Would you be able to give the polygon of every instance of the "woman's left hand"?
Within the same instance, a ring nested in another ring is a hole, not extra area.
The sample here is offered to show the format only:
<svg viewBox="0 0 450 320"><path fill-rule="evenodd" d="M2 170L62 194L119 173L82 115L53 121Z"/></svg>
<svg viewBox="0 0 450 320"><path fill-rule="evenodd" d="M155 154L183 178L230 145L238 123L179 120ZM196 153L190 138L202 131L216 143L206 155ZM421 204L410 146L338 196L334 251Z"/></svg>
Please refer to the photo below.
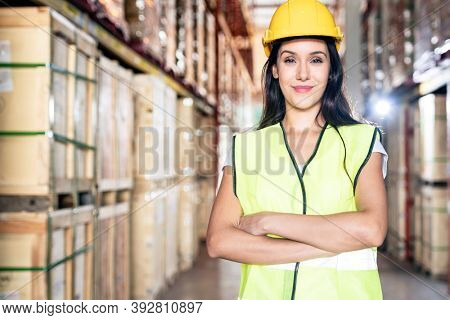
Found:
<svg viewBox="0 0 450 320"><path fill-rule="evenodd" d="M259 235L265 235L269 232L266 230L266 226L267 218L270 214L269 212L260 212L254 214L248 215L241 217L238 226L238 228L250 234L258 236Z"/></svg>

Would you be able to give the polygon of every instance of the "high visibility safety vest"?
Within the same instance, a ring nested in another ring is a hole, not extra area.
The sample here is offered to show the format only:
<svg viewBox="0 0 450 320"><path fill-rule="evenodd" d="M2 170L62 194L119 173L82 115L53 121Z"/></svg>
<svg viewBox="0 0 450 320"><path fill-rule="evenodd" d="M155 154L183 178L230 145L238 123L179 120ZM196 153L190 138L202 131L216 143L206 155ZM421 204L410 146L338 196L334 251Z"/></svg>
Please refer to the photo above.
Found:
<svg viewBox="0 0 450 320"><path fill-rule="evenodd" d="M369 159L376 139L381 140L381 132L375 126L368 124L338 126L339 134L328 122L324 125L312 155L300 170L287 141L285 129L281 121L266 128L233 135L233 189L241 204L244 215L265 211L297 214L324 215L342 212L357 211L355 200L355 190L359 174ZM377 248L368 248L360 250L341 253L335 256L279 265L258 265L242 264L242 268L239 299L383 299L377 265ZM348 174L343 167L344 158Z"/></svg>

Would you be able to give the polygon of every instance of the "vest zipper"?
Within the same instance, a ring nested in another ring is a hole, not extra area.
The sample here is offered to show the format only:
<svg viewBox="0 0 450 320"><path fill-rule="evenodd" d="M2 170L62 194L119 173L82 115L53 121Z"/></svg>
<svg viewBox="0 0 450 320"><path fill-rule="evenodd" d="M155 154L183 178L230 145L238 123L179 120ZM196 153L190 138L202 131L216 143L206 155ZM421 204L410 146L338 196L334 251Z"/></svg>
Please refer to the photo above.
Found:
<svg viewBox="0 0 450 320"><path fill-rule="evenodd" d="M328 124L326 121L323 127L317 142L314 150L312 154L308 160L305 164L301 173L296 160L288 143L284 126L280 120L280 124L283 134L284 142L292 162L296 171L296 173L301 185L303 202L303 214L306 214L307 203L306 202L306 192L303 180L302 178L308 165L314 157L317 152L319 146L326 128L327 128ZM295 296L297 284L297 279L299 268L300 262L296 262L294 273L293 286L291 294L291 300L295 300Z"/></svg>

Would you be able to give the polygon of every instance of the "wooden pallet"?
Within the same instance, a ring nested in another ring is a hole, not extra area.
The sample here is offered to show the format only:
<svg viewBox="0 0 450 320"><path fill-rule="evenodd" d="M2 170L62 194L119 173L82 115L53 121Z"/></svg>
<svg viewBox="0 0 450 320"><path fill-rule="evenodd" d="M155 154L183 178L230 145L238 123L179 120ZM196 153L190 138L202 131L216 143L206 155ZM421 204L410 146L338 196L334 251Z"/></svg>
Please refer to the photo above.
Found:
<svg viewBox="0 0 450 320"><path fill-rule="evenodd" d="M130 204L120 200L124 200L125 194L129 195L129 191L109 191L105 196L99 211L95 237L95 246L98 253L95 264L95 299L129 299L130 295L130 270L129 266L130 244L129 222Z"/></svg>
<svg viewBox="0 0 450 320"><path fill-rule="evenodd" d="M117 61L112 61L101 55L99 63L100 68L99 77L99 115L99 144L97 168L98 178L101 182L117 180L132 179L133 162L132 158L133 154L133 133L134 111L132 88L132 72L118 65Z"/></svg>
<svg viewBox="0 0 450 320"><path fill-rule="evenodd" d="M16 212L0 213L1 222L0 227L0 245L2 253L0 260L0 294L5 299L92 299L92 274L92 249L90 245L93 234L93 206L84 206L76 209L67 209L55 211L50 213L42 212Z"/></svg>
<svg viewBox="0 0 450 320"><path fill-rule="evenodd" d="M197 196L198 196L198 185L194 178L189 178L180 183L179 190L179 209L178 232L179 236L178 241L179 267L182 272L192 267L198 252L199 230L199 219L202 213L199 214L200 208Z"/></svg>
<svg viewBox="0 0 450 320"><path fill-rule="evenodd" d="M165 247L166 239L166 194L160 194L162 188L152 187L152 191L148 190L141 192L135 191L133 196L131 222L132 233L131 242L131 264L133 272L131 276L131 299L155 299L167 285L167 281L165 276L166 256L166 251Z"/></svg>

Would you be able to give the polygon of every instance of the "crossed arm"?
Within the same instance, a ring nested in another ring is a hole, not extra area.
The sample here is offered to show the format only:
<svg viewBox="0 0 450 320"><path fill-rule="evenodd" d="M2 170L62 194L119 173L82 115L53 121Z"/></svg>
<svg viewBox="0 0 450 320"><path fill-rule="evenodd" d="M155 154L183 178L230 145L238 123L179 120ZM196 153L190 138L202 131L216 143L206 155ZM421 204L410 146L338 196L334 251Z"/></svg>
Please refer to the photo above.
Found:
<svg viewBox="0 0 450 320"><path fill-rule="evenodd" d="M351 251L381 245L386 235L387 223L387 215L386 192L381 168L382 160L380 153L373 153L359 176L355 194L358 212L344 212L323 216L298 215L266 212L259 213L242 217L242 208L232 189L232 175L230 167L225 167L222 181L212 211L207 234L207 247L209 255L247 264L275 264L296 262L315 258L331 256L341 252ZM268 238L267 233L279 235L285 239Z"/></svg>

